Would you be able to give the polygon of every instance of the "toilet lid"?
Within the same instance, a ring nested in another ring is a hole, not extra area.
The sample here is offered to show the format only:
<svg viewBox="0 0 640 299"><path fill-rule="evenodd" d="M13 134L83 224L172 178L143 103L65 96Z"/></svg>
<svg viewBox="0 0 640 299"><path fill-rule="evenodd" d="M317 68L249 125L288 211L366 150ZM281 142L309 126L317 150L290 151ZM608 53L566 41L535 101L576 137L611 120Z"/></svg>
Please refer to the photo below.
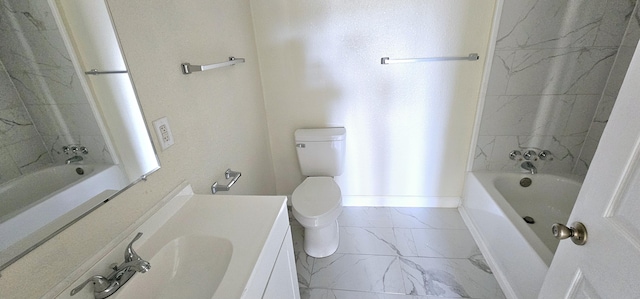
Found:
<svg viewBox="0 0 640 299"><path fill-rule="evenodd" d="M338 207L341 203L341 192L339 187L331 177L308 177L295 190L292 195L292 204L295 210L306 217L318 217Z"/></svg>

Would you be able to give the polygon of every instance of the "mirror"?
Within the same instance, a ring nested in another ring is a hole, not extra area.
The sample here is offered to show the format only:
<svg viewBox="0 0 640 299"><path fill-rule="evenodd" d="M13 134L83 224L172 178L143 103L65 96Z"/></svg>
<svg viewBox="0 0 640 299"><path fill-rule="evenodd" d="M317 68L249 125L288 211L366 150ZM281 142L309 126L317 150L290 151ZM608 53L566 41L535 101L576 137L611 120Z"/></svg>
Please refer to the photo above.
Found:
<svg viewBox="0 0 640 299"><path fill-rule="evenodd" d="M0 271L66 227L160 167L141 109L104 0L3 0L0 9L0 116L0 237Z"/></svg>

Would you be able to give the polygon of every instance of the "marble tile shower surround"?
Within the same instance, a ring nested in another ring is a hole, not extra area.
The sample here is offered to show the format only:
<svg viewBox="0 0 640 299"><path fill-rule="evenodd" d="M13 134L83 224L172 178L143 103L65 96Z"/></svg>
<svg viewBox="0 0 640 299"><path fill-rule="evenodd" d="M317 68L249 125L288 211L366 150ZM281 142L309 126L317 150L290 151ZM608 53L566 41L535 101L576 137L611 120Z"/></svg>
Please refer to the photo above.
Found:
<svg viewBox="0 0 640 299"><path fill-rule="evenodd" d="M476 148L473 170L518 171L520 162L509 160L508 154L511 150L532 148L540 150L550 150L554 156L554 161L535 161L539 170L550 173L564 173L585 174L601 133L620 86L637 41L638 21L635 0L583 1L561 1L539 0L517 1L505 0L501 16ZM631 52L625 47L630 44Z"/></svg>
<svg viewBox="0 0 640 299"><path fill-rule="evenodd" d="M47 2L43 0L0 0L0 60L4 66L0 80L0 110L2 121L0 132L0 169L2 169L1 183L25 173L35 171L53 163L60 164L69 157L61 151L62 146L70 144L84 144L91 152L85 157L86 161L98 163L114 163L106 148L105 143L71 61Z"/></svg>
<svg viewBox="0 0 640 299"><path fill-rule="evenodd" d="M378 299L477 298L505 298L493 275L456 209L417 208L353 207L344 207L342 215L338 219L340 226L340 244L336 253L326 258L313 258L306 255L302 247L304 228L299 225L295 219L291 219L292 231L301 298L306 299L332 298L337 299L363 299L374 298Z"/></svg>

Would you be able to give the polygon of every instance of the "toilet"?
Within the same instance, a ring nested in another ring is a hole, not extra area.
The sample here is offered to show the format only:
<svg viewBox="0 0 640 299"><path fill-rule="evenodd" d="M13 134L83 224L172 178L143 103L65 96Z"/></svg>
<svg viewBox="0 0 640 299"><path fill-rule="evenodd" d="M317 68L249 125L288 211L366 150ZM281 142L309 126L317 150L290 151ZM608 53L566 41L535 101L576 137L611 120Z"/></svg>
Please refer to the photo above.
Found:
<svg viewBox="0 0 640 299"><path fill-rule="evenodd" d="M295 131L296 150L302 173L306 178L294 191L292 195L292 213L296 220L305 228L303 246L306 253L310 256L320 258L329 256L337 250L339 242L339 231L337 219L342 210L342 200L340 188L334 180L333 176L342 175L344 163L346 128L319 128L317 129L299 129Z"/></svg>

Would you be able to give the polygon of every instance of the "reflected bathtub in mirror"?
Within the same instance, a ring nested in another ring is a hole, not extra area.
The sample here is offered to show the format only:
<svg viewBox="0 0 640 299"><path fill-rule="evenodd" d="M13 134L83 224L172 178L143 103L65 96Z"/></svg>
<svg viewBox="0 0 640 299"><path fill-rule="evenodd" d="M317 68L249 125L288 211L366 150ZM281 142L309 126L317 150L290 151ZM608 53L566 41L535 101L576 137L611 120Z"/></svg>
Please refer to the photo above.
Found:
<svg viewBox="0 0 640 299"><path fill-rule="evenodd" d="M0 271L4 268L107 200L159 168L159 163L144 120L133 84L128 73L88 75L84 72L92 69L109 70L128 70L104 0L3 0L0 9L0 91L0 199ZM73 146L86 147L87 153L72 153L62 150Z"/></svg>

